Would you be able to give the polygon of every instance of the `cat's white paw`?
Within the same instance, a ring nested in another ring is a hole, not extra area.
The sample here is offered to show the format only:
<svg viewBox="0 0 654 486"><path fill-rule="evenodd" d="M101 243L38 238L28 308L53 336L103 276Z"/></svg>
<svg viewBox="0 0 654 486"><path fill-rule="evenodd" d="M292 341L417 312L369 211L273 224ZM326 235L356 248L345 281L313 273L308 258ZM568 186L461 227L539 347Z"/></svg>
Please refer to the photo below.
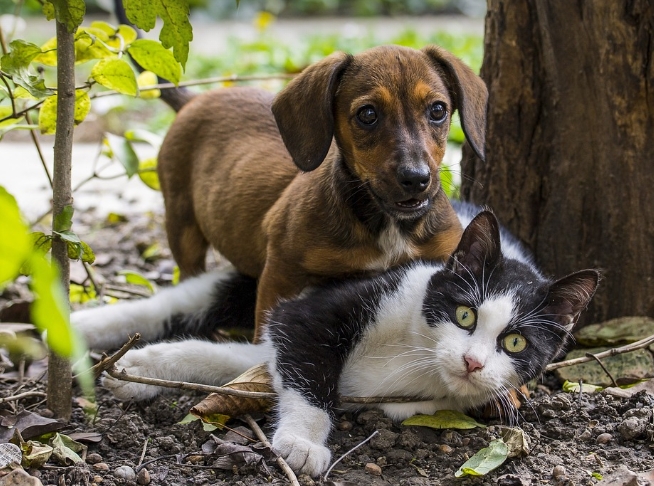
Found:
<svg viewBox="0 0 654 486"><path fill-rule="evenodd" d="M120 380L109 375L105 375L102 380L102 385L113 393L118 398L122 400L128 400L132 399L137 401L146 400L154 397L161 393L164 389L161 387ZM157 378L156 362L152 362L152 357L147 355L146 347L142 349L130 351L115 364L118 371L122 371L124 369L127 374L152 378Z"/></svg>
<svg viewBox="0 0 654 486"><path fill-rule="evenodd" d="M313 477L317 477L328 468L331 458L331 453L329 449L321 444L313 442L302 437L292 434L274 434L272 446L286 461L293 470L299 473L304 473Z"/></svg>

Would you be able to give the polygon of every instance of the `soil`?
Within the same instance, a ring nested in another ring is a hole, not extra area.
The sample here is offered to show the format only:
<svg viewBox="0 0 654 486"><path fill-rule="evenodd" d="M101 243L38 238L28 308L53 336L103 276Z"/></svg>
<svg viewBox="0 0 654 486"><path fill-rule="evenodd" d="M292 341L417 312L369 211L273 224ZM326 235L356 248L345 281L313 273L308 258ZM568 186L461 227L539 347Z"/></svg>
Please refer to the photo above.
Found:
<svg viewBox="0 0 654 486"><path fill-rule="evenodd" d="M628 484L626 472L621 473L622 481L614 484L646 485L654 467L652 452L654 397L643 391L630 398L617 398L604 393L571 394L560 392L560 385L553 376L545 376L536 388L530 400L521 407L517 423L529 438L531 449L528 455L509 459L497 469L482 477L455 479L454 474L465 461L500 434L500 421L480 419L489 427L469 430L436 430L423 427L408 427L395 424L374 409L340 415L329 443L334 458L338 458L377 431L377 435L341 460L330 473L329 484L425 486L470 485L592 485L623 467L641 475ZM248 438L253 436L243 421L233 419L225 430L205 431L198 421L180 424L190 408L202 399L202 395L177 392L159 397L148 403L120 402L100 387L97 392L98 413L92 418L81 409L82 401L76 401L72 420L65 432L98 432L101 442L89 444L86 463L73 467L48 466L30 472L46 484L100 484L108 486L130 484L177 485L200 485L219 484L242 485L288 484L286 477L277 466L271 453ZM98 224L98 216L89 211L75 220L75 230L94 250L98 259L95 269L97 281L116 284L116 272L125 269L136 270L163 286L172 280L173 263L165 242L161 214L129 215L126 222ZM245 444L247 454L232 455L233 461L224 461L211 451L217 446L213 437ZM48 416L45 405L33 398L18 402L15 408L29 407L33 412ZM25 297L20 284L7 288L0 296L0 302ZM16 379L5 373L0 382L0 391L4 396L15 392ZM272 417L263 415L256 418L268 438L272 436ZM82 268L75 264L71 279L81 283L86 277ZM155 243L159 246L155 255L146 261L141 253ZM298 479L302 485L321 484L317 481L303 475ZM43 389L41 382L29 386Z"/></svg>

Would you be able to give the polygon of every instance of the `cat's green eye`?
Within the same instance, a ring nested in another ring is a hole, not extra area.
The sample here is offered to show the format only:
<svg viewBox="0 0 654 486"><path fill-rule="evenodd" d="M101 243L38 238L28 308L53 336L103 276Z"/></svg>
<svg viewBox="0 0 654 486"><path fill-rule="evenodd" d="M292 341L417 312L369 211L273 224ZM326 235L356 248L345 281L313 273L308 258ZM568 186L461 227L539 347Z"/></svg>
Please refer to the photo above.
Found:
<svg viewBox="0 0 654 486"><path fill-rule="evenodd" d="M513 353L517 353L523 351L527 346L527 341L522 335L513 333L515 334L510 334L504 337L503 342L503 346L506 351Z"/></svg>
<svg viewBox="0 0 654 486"><path fill-rule="evenodd" d="M475 324L476 320L476 316L474 311L470 308L466 306L458 306L456 309L456 318L459 325L464 328L470 328Z"/></svg>

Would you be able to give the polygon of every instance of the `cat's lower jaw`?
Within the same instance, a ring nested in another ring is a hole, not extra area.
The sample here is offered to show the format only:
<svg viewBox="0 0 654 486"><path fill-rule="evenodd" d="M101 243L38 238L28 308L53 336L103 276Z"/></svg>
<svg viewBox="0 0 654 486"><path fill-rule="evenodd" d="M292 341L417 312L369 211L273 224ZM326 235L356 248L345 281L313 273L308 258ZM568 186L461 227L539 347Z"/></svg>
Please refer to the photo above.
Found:
<svg viewBox="0 0 654 486"><path fill-rule="evenodd" d="M316 477L326 470L331 460L331 452L325 445L330 434L332 422L329 414L323 409L313 406L297 391L290 389L283 389L279 394L278 404L279 410L279 423L272 441L273 448L282 456L294 471Z"/></svg>

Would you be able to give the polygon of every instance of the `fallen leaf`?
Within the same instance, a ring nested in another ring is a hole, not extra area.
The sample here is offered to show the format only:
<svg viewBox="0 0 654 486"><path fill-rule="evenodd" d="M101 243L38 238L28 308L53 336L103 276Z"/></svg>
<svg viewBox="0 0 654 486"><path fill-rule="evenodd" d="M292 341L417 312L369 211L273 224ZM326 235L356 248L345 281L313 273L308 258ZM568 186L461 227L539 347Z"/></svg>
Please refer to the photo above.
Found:
<svg viewBox="0 0 654 486"><path fill-rule="evenodd" d="M52 454L54 459L56 459L60 464L65 465L75 464L80 462L84 462L78 453L84 454L87 450L87 446L73 440L69 437L65 435L57 433L49 442L53 449Z"/></svg>
<svg viewBox="0 0 654 486"><path fill-rule="evenodd" d="M431 415L416 415L403 421L401 425L412 426L424 426L439 429L444 429L448 428L455 429L470 429L479 427L484 428L487 426L477 422L472 418L458 411L444 410L440 410Z"/></svg>
<svg viewBox="0 0 654 486"><path fill-rule="evenodd" d="M32 468L39 469L49 460L53 452L53 448L36 441L28 441L24 447L24 453L22 461L22 466L26 468Z"/></svg>
<svg viewBox="0 0 654 486"><path fill-rule="evenodd" d="M43 417L35 413L27 411L23 411L17 415L13 415L8 411L4 410L0 412L0 442L6 442L14 435L14 431L18 430L21 434L24 440L29 440L29 439L60 430L66 425L53 419Z"/></svg>
<svg viewBox="0 0 654 486"><path fill-rule="evenodd" d="M603 390L604 392L613 396L624 398L629 398L640 392L644 390L650 395L654 395L654 380L646 380L632 386L618 387L608 387Z"/></svg>
<svg viewBox="0 0 654 486"><path fill-rule="evenodd" d="M2 443L0 446L0 469L1 469L12 464L20 464L22 457L22 453L21 449L17 445L10 443Z"/></svg>
<svg viewBox="0 0 654 486"><path fill-rule="evenodd" d="M603 387L595 385L584 383L581 384L577 382L571 382L566 380L562 386L563 391L570 393L580 393L580 389L582 393L594 393L603 389Z"/></svg>
<svg viewBox="0 0 654 486"><path fill-rule="evenodd" d="M530 446L528 437L520 427L500 427L500 434L508 449L508 456L509 458L528 455L530 452Z"/></svg>
<svg viewBox="0 0 654 486"><path fill-rule="evenodd" d="M654 334L654 319L642 316L634 316L632 317L622 317L613 319L597 324L592 324L584 327L575 333L575 339L579 345L590 347L620 345L634 342Z"/></svg>
<svg viewBox="0 0 654 486"><path fill-rule="evenodd" d="M488 447L480 450L461 466L455 473L455 477L474 476L482 476L495 469L505 462L508 456L508 448L502 439L496 439L491 441Z"/></svg>
<svg viewBox="0 0 654 486"><path fill-rule="evenodd" d="M77 433L72 433L68 435L72 440L79 442L97 443L101 442L102 438L103 438L102 434L94 432L87 432L89 433L81 432L75 432Z"/></svg>
<svg viewBox="0 0 654 486"><path fill-rule="evenodd" d="M250 447L225 441L211 434L210 440L204 443L201 450L210 457L207 459L213 459L212 466L220 469L232 471L234 467L250 466L261 467L267 470L267 466L265 465L264 456L256 452Z"/></svg>
<svg viewBox="0 0 654 486"><path fill-rule="evenodd" d="M271 400L255 398L246 398L215 393L213 393L189 410L191 414L200 417L203 421L214 424L221 424L222 416L237 417L248 413L265 412L271 408L272 404ZM272 392L271 380L267 370L267 365L262 364L248 370L230 382L223 387L239 390L262 392Z"/></svg>

